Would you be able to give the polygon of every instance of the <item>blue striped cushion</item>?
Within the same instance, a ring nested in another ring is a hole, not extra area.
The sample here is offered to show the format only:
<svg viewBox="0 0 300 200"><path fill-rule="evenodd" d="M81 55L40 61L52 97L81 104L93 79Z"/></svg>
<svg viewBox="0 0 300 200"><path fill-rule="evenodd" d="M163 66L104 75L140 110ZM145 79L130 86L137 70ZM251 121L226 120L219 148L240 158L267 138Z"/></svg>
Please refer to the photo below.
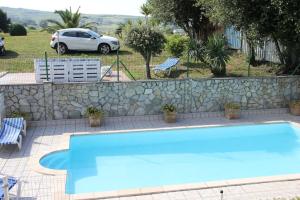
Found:
<svg viewBox="0 0 300 200"><path fill-rule="evenodd" d="M4 124L1 129L0 132L0 144L4 145L11 144L17 144L17 141L19 134L20 136L21 130L14 127L10 126L6 124Z"/></svg>
<svg viewBox="0 0 300 200"><path fill-rule="evenodd" d="M178 64L178 63L180 59L178 58L168 58L165 62L155 67L154 70L166 70Z"/></svg>
<svg viewBox="0 0 300 200"><path fill-rule="evenodd" d="M3 118L3 123L14 127L20 129L24 128L23 127L24 119L22 118L5 118L4 120Z"/></svg>
<svg viewBox="0 0 300 200"><path fill-rule="evenodd" d="M8 180L8 185L9 191L13 186L14 188L14 186L17 182L18 181L14 178L12 177L9 177ZM0 200L2 200L2 199L4 196L4 192L2 187L0 187ZM0 178L0 186L4 185L3 184L3 179Z"/></svg>

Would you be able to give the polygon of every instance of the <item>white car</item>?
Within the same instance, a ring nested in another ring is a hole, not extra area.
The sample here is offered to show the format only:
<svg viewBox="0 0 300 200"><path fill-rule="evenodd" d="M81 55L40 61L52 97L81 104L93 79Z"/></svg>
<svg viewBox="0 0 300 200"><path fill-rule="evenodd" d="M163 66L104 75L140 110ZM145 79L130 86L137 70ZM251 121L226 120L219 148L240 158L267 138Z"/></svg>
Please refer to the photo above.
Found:
<svg viewBox="0 0 300 200"><path fill-rule="evenodd" d="M98 51L103 54L108 54L109 52L118 50L120 48L120 44L118 39L113 37L103 35L99 35L99 34L88 29L74 28L66 29L59 30L53 34L50 44L51 47L61 54L66 54L69 50L80 51ZM57 47L59 43L59 48Z"/></svg>
<svg viewBox="0 0 300 200"><path fill-rule="evenodd" d="M5 55L5 49L4 44L5 46L4 38L0 37L0 55Z"/></svg>

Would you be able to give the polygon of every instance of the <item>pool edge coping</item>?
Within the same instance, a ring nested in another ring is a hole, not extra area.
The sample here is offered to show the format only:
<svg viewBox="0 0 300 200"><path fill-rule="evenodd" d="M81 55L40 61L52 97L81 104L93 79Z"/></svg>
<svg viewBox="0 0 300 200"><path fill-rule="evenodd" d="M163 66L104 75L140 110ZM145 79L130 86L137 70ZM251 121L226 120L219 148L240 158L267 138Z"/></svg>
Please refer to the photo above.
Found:
<svg viewBox="0 0 300 200"><path fill-rule="evenodd" d="M221 181L213 181L198 183L192 183L176 185L171 185L154 187L150 187L133 189L121 190L102 192L96 192L80 194L68 194L71 198L75 200L92 199L101 199L125 197L134 196L156 194L161 193L185 191L194 190L215 188L220 187L224 187L244 185L266 183L285 181L291 181L300 180L300 174L292 174L288 175L283 175L260 177L237 179L233 179ZM256 125L261 124L284 123L289 123L296 126L300 129L300 124L296 122L289 120L281 120L270 121L266 121L256 122L240 122L230 121L230 123L223 124L203 125L164 127L158 128L136 129L119 130L105 131L91 131L87 132L65 133L61 135L63 142L56 146L49 149L49 150L41 152L35 156L32 157L30 162L34 171L44 175L57 176L63 176L64 181L66 184L67 176L67 170L55 170L44 167L40 164L40 160L44 157L51 153L69 150L70 140L72 136L96 135L119 134L124 134L132 132L154 131L163 130L169 130L189 128L203 128L224 127L240 125ZM64 188L64 192L66 195L65 186Z"/></svg>

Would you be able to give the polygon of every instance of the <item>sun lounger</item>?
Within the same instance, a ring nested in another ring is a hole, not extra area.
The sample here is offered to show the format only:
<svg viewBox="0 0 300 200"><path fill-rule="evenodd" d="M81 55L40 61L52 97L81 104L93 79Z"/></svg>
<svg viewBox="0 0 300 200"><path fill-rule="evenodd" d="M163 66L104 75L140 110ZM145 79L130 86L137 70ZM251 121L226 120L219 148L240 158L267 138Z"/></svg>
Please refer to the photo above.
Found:
<svg viewBox="0 0 300 200"><path fill-rule="evenodd" d="M21 129L22 131L23 136L26 136L26 130L27 126L26 128L27 124L26 126L26 120L23 119L25 118L4 118L3 120L3 124L6 124L14 127L18 129Z"/></svg>
<svg viewBox="0 0 300 200"><path fill-rule="evenodd" d="M0 177L0 200L4 200L5 191L4 188L7 187L8 191L11 189L17 184L17 180L13 177L8 177L7 180L7 185L4 185L4 177ZM8 195L7 193L6 195Z"/></svg>
<svg viewBox="0 0 300 200"><path fill-rule="evenodd" d="M154 73L156 74L160 72L164 72L168 71L170 76L171 69L177 65L179 63L180 59L178 58L168 58L165 62L159 65L154 68Z"/></svg>
<svg viewBox="0 0 300 200"><path fill-rule="evenodd" d="M22 118L7 118L3 120L2 126L0 130L0 146L9 145L17 144L17 145L19 149L20 150L22 146L22 136L25 136L26 134L26 121Z"/></svg>

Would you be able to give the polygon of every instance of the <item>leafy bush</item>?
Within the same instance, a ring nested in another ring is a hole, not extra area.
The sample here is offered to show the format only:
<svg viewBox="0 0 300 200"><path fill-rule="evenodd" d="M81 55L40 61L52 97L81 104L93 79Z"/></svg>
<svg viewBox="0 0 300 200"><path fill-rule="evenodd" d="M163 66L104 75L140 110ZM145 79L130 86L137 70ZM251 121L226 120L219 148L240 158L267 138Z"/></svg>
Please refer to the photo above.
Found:
<svg viewBox="0 0 300 200"><path fill-rule="evenodd" d="M95 117L99 118L97 117L102 117L104 113L103 112L102 110L95 107L91 107L87 108L86 114L90 117L91 115L91 117Z"/></svg>
<svg viewBox="0 0 300 200"><path fill-rule="evenodd" d="M290 106L300 106L300 100L294 100L290 102Z"/></svg>
<svg viewBox="0 0 300 200"><path fill-rule="evenodd" d="M23 112L19 111L13 111L10 115L10 117L15 118L19 118L30 119L30 114L28 113Z"/></svg>
<svg viewBox="0 0 300 200"><path fill-rule="evenodd" d="M163 111L166 112L175 112L176 111L176 107L174 105L170 104L165 104L162 108Z"/></svg>
<svg viewBox="0 0 300 200"><path fill-rule="evenodd" d="M150 66L151 57L157 55L161 53L164 47L164 45L166 41L164 35L160 32L150 27L144 26L136 26L138 27L133 27L129 32L127 36L125 41L126 45L142 55L146 63L146 74L148 79L151 79L151 75Z"/></svg>
<svg viewBox="0 0 300 200"><path fill-rule="evenodd" d="M6 33L8 32L10 23L11 23L10 19L7 17L7 13L6 13L2 10L0 8L0 32L2 31Z"/></svg>
<svg viewBox="0 0 300 200"><path fill-rule="evenodd" d="M237 103L227 103L226 105L225 103L225 107L224 105L225 109L232 109L237 110L235 109L239 109L242 107Z"/></svg>
<svg viewBox="0 0 300 200"><path fill-rule="evenodd" d="M166 51L170 54L174 57L181 57L186 49L187 47L187 38L182 36L177 35L173 35L167 38Z"/></svg>
<svg viewBox="0 0 300 200"><path fill-rule="evenodd" d="M37 28L33 26L29 26L28 29L31 30L37 30Z"/></svg>
<svg viewBox="0 0 300 200"><path fill-rule="evenodd" d="M25 36L27 35L27 31L26 29L23 25L17 24L13 24L10 28L10 35L13 36Z"/></svg>
<svg viewBox="0 0 300 200"><path fill-rule="evenodd" d="M226 44L227 44L226 40L222 35L218 34L215 34L209 38L205 48L205 54L206 58L205 59L206 63L210 66L211 70L212 73L217 77L221 77L226 75L226 65L230 58L228 51L226 49Z"/></svg>
<svg viewBox="0 0 300 200"><path fill-rule="evenodd" d="M205 49L206 51L204 43L201 41L199 41L191 39L188 44L189 54L190 57L196 61L197 61L205 62L205 58L204 60L205 54Z"/></svg>

